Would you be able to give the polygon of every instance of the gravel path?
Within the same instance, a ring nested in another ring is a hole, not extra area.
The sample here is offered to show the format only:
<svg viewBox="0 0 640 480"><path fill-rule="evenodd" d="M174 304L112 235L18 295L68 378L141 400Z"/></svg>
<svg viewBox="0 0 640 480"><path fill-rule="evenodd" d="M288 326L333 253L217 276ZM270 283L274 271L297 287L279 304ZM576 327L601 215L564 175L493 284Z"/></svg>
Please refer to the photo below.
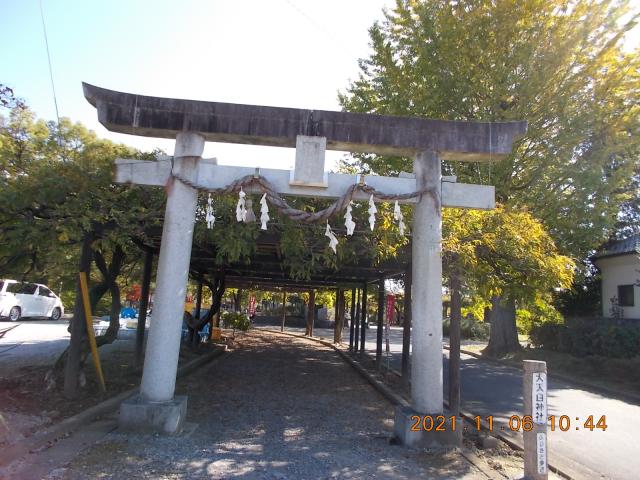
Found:
<svg viewBox="0 0 640 480"><path fill-rule="evenodd" d="M389 479L444 478L487 478L457 454L430 455L389 444L394 408L332 350L312 342L256 330L242 337L234 351L220 360L179 382L177 394L189 394L189 421L198 425L192 433L176 437L141 436L112 433L83 453L66 467L57 471L55 478L78 479L91 478L114 479L139 478L152 479L278 479L282 480L383 478Z"/></svg>

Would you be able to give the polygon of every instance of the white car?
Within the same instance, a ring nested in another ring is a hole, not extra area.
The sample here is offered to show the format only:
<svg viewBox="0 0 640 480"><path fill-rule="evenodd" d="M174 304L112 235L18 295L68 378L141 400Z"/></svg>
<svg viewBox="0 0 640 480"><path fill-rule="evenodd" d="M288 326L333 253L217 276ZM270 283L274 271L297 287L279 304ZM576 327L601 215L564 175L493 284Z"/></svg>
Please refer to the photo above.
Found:
<svg viewBox="0 0 640 480"><path fill-rule="evenodd" d="M64 308L60 298L44 285L25 282L18 282L14 280L2 279L0 282L0 318L7 318L12 321L16 321L23 317L46 317L56 321L60 319L64 312Z"/></svg>

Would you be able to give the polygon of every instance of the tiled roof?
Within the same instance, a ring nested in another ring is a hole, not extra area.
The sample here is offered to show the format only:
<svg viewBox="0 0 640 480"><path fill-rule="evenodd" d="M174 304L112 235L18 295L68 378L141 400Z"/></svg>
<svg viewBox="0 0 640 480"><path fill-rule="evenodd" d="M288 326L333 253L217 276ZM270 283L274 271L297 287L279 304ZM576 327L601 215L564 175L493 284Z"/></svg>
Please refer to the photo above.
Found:
<svg viewBox="0 0 640 480"><path fill-rule="evenodd" d="M611 242L605 246L594 255L594 258L600 258L635 253L640 251L640 234L636 234L626 239Z"/></svg>

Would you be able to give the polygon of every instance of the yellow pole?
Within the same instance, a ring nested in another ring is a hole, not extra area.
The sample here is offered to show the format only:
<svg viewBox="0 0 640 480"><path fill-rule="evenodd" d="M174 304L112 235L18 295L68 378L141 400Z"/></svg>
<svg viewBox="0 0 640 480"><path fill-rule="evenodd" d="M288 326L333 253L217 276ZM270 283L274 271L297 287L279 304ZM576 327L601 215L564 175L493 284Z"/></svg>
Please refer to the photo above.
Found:
<svg viewBox="0 0 640 480"><path fill-rule="evenodd" d="M88 337L93 359L94 366L100 382L101 390L106 393L106 387L96 343L93 326L92 317L89 299L86 272L79 272L79 276L82 296L84 308L87 330Z"/></svg>

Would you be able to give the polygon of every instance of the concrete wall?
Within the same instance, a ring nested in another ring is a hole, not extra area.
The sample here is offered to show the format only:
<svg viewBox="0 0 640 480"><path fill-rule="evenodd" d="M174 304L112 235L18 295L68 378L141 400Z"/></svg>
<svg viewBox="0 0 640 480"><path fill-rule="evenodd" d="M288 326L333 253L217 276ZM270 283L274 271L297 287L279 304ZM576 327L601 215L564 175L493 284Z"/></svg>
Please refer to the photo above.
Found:
<svg viewBox="0 0 640 480"><path fill-rule="evenodd" d="M599 259L595 262L602 273L602 294L603 316L607 317L611 317L611 303L610 299L614 296L618 297L618 286L622 285L635 284L640 278L640 260L636 254L623 255ZM623 307L624 313L624 318L629 318L640 319L640 287L634 286L634 307Z"/></svg>

